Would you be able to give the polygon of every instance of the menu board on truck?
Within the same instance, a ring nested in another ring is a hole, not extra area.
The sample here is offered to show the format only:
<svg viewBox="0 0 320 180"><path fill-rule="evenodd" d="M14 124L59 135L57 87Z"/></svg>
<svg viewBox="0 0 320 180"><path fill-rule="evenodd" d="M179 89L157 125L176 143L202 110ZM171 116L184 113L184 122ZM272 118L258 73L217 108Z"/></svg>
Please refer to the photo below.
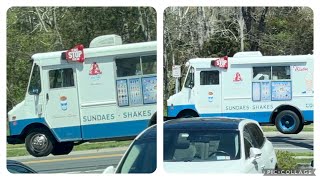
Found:
<svg viewBox="0 0 320 180"><path fill-rule="evenodd" d="M270 101L271 99L271 89L270 84L271 86L270 82L261 82L261 100L264 101Z"/></svg>
<svg viewBox="0 0 320 180"><path fill-rule="evenodd" d="M278 101L291 100L292 98L292 90L291 81L274 81L271 86L272 92L272 100L274 101Z"/></svg>
<svg viewBox="0 0 320 180"><path fill-rule="evenodd" d="M127 80L125 79L121 80L117 80L116 83L117 91L118 101L118 105L121 106L127 106L129 105L128 94Z"/></svg>
<svg viewBox="0 0 320 180"><path fill-rule="evenodd" d="M255 101L260 101L261 99L261 89L260 82L253 82L252 85L252 100Z"/></svg>
<svg viewBox="0 0 320 180"><path fill-rule="evenodd" d="M142 98L141 83L141 79L139 78L135 78L133 79L129 79L129 95L130 105L141 105L142 103Z"/></svg>
<svg viewBox="0 0 320 180"><path fill-rule="evenodd" d="M156 103L157 101L157 92L156 94L157 88L157 77L144 77L143 79L142 77L143 93L143 100L144 104L149 104Z"/></svg>

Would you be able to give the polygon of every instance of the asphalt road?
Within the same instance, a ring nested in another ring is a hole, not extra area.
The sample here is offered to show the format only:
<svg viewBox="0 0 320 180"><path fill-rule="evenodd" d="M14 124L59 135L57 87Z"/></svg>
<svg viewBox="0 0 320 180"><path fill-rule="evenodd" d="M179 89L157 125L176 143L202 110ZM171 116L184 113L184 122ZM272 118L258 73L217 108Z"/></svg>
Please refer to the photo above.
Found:
<svg viewBox="0 0 320 180"><path fill-rule="evenodd" d="M68 155L55 156L51 156L38 158L30 156L17 157L7 158L19 161L25 164L40 173L102 173L104 169L110 166L116 166L127 148L128 147L123 147L119 148L105 149L100 150L78 151L72 152Z"/></svg>
<svg viewBox="0 0 320 180"><path fill-rule="evenodd" d="M68 155L58 156L52 156L37 158L30 156L7 158L9 159L13 159L21 162L29 166L35 170L40 173L98 173L102 173L105 168L112 165L116 166L120 160L127 147L122 147L120 148L104 149L100 150L80 151L76 151L72 152ZM267 132L266 134L267 138L273 143L275 150L284 150L294 152L313 152L313 132L302 132L296 135L286 135L276 132Z"/></svg>
<svg viewBox="0 0 320 180"><path fill-rule="evenodd" d="M294 152L313 152L313 132L302 132L298 134L292 134L288 135L282 134L278 132L265 132L265 134L269 140L273 143L273 145L276 150L280 150Z"/></svg>

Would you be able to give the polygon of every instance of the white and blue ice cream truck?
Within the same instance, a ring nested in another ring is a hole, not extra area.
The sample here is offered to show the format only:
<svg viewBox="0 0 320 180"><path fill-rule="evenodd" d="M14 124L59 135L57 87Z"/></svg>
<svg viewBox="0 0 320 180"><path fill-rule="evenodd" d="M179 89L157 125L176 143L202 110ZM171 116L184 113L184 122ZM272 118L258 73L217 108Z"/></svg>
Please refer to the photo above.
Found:
<svg viewBox="0 0 320 180"><path fill-rule="evenodd" d="M85 48L81 44L67 51L36 54L32 56L33 65L27 92L24 100L13 108L8 114L9 134L6 141L10 144L25 143L27 149L30 154L37 157L46 156L50 154L57 155L70 153L75 145L92 140L107 139L113 140L133 138L151 124L156 122L156 86L157 82L156 69L156 42L147 42L127 44L122 44L121 36L113 35L96 37L90 44L90 48Z"/></svg>
<svg viewBox="0 0 320 180"><path fill-rule="evenodd" d="M313 123L313 55L264 56L259 52L238 52L233 57L211 58L199 58L189 60L186 64L188 69L184 84L180 92L171 96L167 101L167 111L168 117L205 117L216 116L239 117L253 119L257 121L261 124L274 124L280 132L290 134L299 133L305 124Z"/></svg>

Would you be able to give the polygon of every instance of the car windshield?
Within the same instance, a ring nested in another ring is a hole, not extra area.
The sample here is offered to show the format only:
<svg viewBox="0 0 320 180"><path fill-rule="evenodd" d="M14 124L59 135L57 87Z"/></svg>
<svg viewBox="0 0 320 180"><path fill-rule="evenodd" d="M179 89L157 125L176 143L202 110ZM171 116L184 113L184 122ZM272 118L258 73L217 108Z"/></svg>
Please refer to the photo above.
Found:
<svg viewBox="0 0 320 180"><path fill-rule="evenodd" d="M150 138L146 139L141 139L134 142L123 161L122 162L119 166L117 174L118 173L151 173L155 171L156 169L157 160L156 149L156 138Z"/></svg>
<svg viewBox="0 0 320 180"><path fill-rule="evenodd" d="M182 130L170 129L164 131L164 162L181 162L214 161L220 161L233 160L240 159L240 144L239 131L232 130Z"/></svg>

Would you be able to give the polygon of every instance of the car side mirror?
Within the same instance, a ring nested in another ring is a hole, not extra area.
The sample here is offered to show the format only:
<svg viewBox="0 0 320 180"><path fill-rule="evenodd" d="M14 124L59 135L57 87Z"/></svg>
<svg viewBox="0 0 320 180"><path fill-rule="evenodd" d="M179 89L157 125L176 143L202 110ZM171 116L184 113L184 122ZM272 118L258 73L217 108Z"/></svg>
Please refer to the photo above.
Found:
<svg viewBox="0 0 320 180"><path fill-rule="evenodd" d="M250 148L250 158L252 161L253 162L260 158L261 158L262 152L260 149L256 148L252 148L254 147Z"/></svg>
<svg viewBox="0 0 320 180"><path fill-rule="evenodd" d="M111 174L115 173L115 169L114 166L108 166L103 172L103 174Z"/></svg>

